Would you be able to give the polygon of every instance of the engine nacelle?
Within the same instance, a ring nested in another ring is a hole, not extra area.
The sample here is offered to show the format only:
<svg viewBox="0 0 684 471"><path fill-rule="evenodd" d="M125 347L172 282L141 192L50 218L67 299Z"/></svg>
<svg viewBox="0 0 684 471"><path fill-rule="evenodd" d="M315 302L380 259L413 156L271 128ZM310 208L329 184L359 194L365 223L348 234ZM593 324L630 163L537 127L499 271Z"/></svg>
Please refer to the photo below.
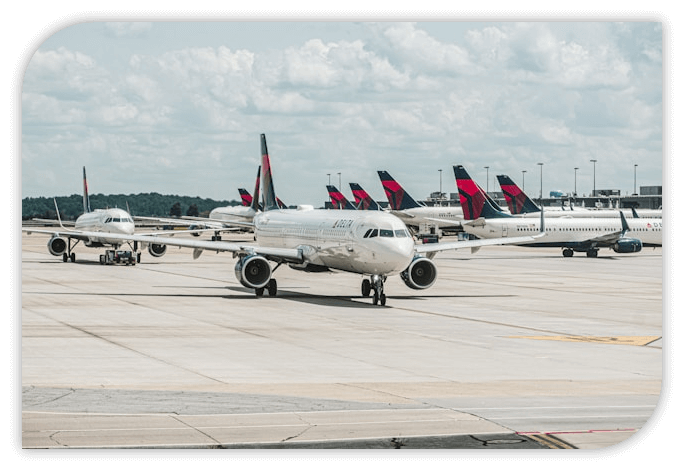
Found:
<svg viewBox="0 0 684 471"><path fill-rule="evenodd" d="M235 275L242 285L248 288L262 288L266 286L271 278L272 271L269 263L264 257L257 255L251 255L240 258L235 266Z"/></svg>
<svg viewBox="0 0 684 471"><path fill-rule="evenodd" d="M59 256L63 254L67 251L68 244L68 240L58 236L54 236L48 241L47 245L50 253L54 256Z"/></svg>
<svg viewBox="0 0 684 471"><path fill-rule="evenodd" d="M148 251L151 255L155 257L159 257L163 256L166 252L168 247L164 244L149 244L148 247Z"/></svg>
<svg viewBox="0 0 684 471"><path fill-rule="evenodd" d="M640 239L632 238L621 238L612 246L613 250L617 253L631 253L640 252L642 248L642 243Z"/></svg>
<svg viewBox="0 0 684 471"><path fill-rule="evenodd" d="M190 225L188 229L191 230L199 229L201 227L197 225L192 224L194 225ZM195 237L199 237L201 235L200 232L192 232L191 235Z"/></svg>
<svg viewBox="0 0 684 471"><path fill-rule="evenodd" d="M429 258L423 257L415 257L405 271L401 272L400 276L407 286L413 289L427 289L433 285L437 277L437 269L435 264Z"/></svg>

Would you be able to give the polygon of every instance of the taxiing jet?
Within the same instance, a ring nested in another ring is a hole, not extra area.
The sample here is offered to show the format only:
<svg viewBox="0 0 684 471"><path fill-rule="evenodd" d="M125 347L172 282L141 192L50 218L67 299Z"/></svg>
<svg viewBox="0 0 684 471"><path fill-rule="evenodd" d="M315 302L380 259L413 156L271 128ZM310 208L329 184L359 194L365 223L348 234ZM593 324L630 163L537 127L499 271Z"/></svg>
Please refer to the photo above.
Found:
<svg viewBox="0 0 684 471"><path fill-rule="evenodd" d="M612 248L616 253L633 253L641 251L642 246L662 246L662 219L632 219L628 224L624 215L620 211L620 218L551 218L544 223L546 236L543 240L527 241L515 244L530 247L560 247L564 256L569 257L576 252L586 252L587 257L596 257L600 247ZM539 219L523 219L498 211L490 205L480 187L472 180L462 165L454 166L454 172L465 219L463 226L465 231L483 239L514 237L537 232L541 224Z"/></svg>
<svg viewBox="0 0 684 471"><path fill-rule="evenodd" d="M477 249L482 246L531 241L544 236L543 231L516 238L446 242L420 245L415 244L404 223L394 215L383 211L331 210L315 209L309 206L296 209L279 209L276 202L270 162L265 135L261 134L263 211L255 215L253 222L257 245L212 241L142 236L136 236L136 241L193 248L195 259L205 250L230 252L238 259L234 269L236 277L243 286L255 290L256 296L262 296L266 289L271 297L277 294L277 284L273 274L283 264L297 270L312 272L344 271L362 275L361 293L365 298L373 293L373 304L385 304L384 282L389 275L399 274L406 285L413 289L426 289L433 285L437 276L437 268L432 259L438 251L465 248Z"/></svg>
<svg viewBox="0 0 684 471"><path fill-rule="evenodd" d="M421 225L430 226L437 226L441 229L460 229L463 216L463 212L461 208L457 206L436 206L430 207L416 202L396 180L386 171L377 171L389 203L392 213L401 219L409 226L420 229Z"/></svg>
<svg viewBox="0 0 684 471"><path fill-rule="evenodd" d="M83 167L83 214L77 218L74 224L67 229L62 223L56 201L55 206L58 220L61 230L45 230L22 227L22 231L28 233L43 233L52 235L47 244L49 252L54 256L61 256L64 262L76 260L76 254L72 251L78 243L82 242L87 247L93 247L97 248L110 246L117 249L125 243L133 243L133 250L135 254L135 261L140 262L141 255L138 251L138 243L132 239L135 231L134 221L128 212L118 208L91 210L85 167ZM162 257L166 251L166 245L152 243L147 245L149 253L155 257ZM155 232L146 235L158 235L163 233ZM171 234L179 231L164 232L164 234ZM102 255L99 262L104 260ZM72 246L72 240L76 241Z"/></svg>

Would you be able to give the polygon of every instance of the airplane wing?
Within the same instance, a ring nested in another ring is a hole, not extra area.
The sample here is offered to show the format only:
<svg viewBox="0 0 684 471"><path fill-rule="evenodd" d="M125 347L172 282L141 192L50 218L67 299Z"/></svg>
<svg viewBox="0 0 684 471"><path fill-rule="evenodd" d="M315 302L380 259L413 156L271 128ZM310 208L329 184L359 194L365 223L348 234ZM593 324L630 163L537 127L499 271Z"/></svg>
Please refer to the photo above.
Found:
<svg viewBox="0 0 684 471"><path fill-rule="evenodd" d="M204 250L220 252L230 252L235 255L250 254L261 255L269 260L277 262L283 262L304 263L304 256L302 250L296 249L263 247L219 241L197 240L136 234L132 235L92 232L80 232L72 233L68 231L62 231L58 234L72 237L95 238L105 238L109 240L119 240L123 242L135 241L147 244L156 244L190 248L194 249L193 257L197 259ZM34 231L22 228L27 232L42 232L51 233L48 231Z"/></svg>
<svg viewBox="0 0 684 471"><path fill-rule="evenodd" d="M32 221L34 221L42 223L48 225L60 225L60 222L64 226L74 226L76 222L70 221L58 221L60 220L54 219L49 219L33 218Z"/></svg>
<svg viewBox="0 0 684 471"><path fill-rule="evenodd" d="M473 252L478 250L481 246L496 245L507 245L527 242L531 242L546 235L544 232L533 236L509 237L486 239L481 239L457 241L448 242L432 243L416 245L416 252L429 254L447 250L454 250L466 248L470 248Z"/></svg>
<svg viewBox="0 0 684 471"><path fill-rule="evenodd" d="M182 217L181 219L161 218L153 217L133 216L134 220L138 221L151 222L165 225L186 226L191 225L204 227L208 230L221 231L219 232L232 231L236 231L246 227L250 228L253 227L253 223L233 221L228 221L205 218ZM192 223L187 221L195 221Z"/></svg>
<svg viewBox="0 0 684 471"><path fill-rule="evenodd" d="M532 236L508 237L468 240L448 242L435 243L416 245L416 253L426 253L431 258L437 252L447 250L455 250L463 248L471 248L472 252L476 252L481 246L496 245L507 245L531 242L535 240L546 236L545 225L544 209L542 206L540 218L540 232ZM480 218L470 221L464 221L465 224L479 224L484 223L484 218Z"/></svg>
<svg viewBox="0 0 684 471"><path fill-rule="evenodd" d="M62 228L62 230L55 230L35 229L28 227L22 227L22 231L28 234L35 233L40 233L68 237L80 240L105 239L115 239L110 235L117 235L107 232L89 232L79 231L74 229ZM150 236L168 235L172 236L181 233L190 233L194 234L200 232L204 232L215 231L212 229L191 229L187 230L154 231L147 233L138 233L135 235ZM133 240L129 238L128 240Z"/></svg>

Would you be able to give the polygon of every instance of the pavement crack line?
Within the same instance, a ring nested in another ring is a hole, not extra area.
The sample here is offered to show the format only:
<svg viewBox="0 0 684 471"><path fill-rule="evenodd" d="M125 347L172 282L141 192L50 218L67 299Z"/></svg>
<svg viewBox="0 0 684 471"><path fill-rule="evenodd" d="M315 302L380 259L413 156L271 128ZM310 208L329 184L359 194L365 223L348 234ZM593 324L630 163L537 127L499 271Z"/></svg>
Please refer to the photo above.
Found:
<svg viewBox="0 0 684 471"><path fill-rule="evenodd" d="M300 432L292 436L282 439L281 443L289 442L288 441L296 439L304 434L310 430L316 427L316 425L311 423L307 421L300 415L296 413L292 414L299 419L302 423L307 425L307 427Z"/></svg>
<svg viewBox="0 0 684 471"><path fill-rule="evenodd" d="M179 417L175 415L170 415L168 416L177 421L183 425L192 429L204 436L206 437L213 442L218 446L223 446L223 444L207 433L185 422Z"/></svg>

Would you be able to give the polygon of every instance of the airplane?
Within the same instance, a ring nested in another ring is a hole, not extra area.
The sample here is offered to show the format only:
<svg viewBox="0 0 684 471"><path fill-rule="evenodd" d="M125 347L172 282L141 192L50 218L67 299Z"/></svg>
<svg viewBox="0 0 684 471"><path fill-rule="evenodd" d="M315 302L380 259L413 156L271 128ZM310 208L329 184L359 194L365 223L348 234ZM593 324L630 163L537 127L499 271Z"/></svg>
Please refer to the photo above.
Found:
<svg viewBox="0 0 684 471"><path fill-rule="evenodd" d="M82 242L87 247L102 247L111 246L116 250L125 243L134 242L132 247L135 254L136 262L140 262L141 254L138 250L138 243L131 239L135 232L135 228L133 219L128 212L118 208L98 209L92 210L90 204L85 165L83 171L83 214L79 216L69 230L64 226L59 215L59 210L55 199L55 207L57 214L57 219L61 230L45 230L22 227L22 231L28 233L43 233L52 235L47 244L49 252L54 256L62 256L63 261L76 262L76 254L72 251L78 243ZM148 244L148 252L155 257L162 257L166 251L166 246L161 244ZM174 234L180 231L162 232L150 233L146 235ZM100 262L104 260L101 254ZM72 240L76 241L72 246ZM122 238L113 236L124 236Z"/></svg>
<svg viewBox="0 0 684 471"><path fill-rule="evenodd" d="M430 207L416 202L396 180L386 171L377 171L389 203L392 213L404 221L408 226L420 229L421 225L428 226L438 226L442 229L460 229L463 216L463 212L461 208L457 206L436 206Z"/></svg>
<svg viewBox="0 0 684 471"><path fill-rule="evenodd" d="M135 241L193 248L193 257L197 259L204 250L231 252L238 260L234 268L235 276L244 287L254 290L257 297L263 296L265 289L271 297L277 294L277 283L272 274L283 264L293 269L312 273L342 271L362 275L361 295L368 298L373 290L373 304L386 305L384 283L388 275L398 274L407 286L413 289L426 289L433 285L437 276L437 268L432 259L438 251L468 248L474 251L483 246L529 241L545 236L543 229L537 234L530 234L516 238L460 241L416 245L402 220L386 211L335 210L315 209L310 206L302 206L295 209L279 209L276 202L270 162L265 135L261 134L263 212L257 213L253 220L256 245L215 241L142 236L135 236Z"/></svg>
<svg viewBox="0 0 684 471"><path fill-rule="evenodd" d="M373 200L367 192L357 183L350 183L351 190L355 198L355 202L357 209L364 210L380 210L382 209L375 200Z"/></svg>
<svg viewBox="0 0 684 471"><path fill-rule="evenodd" d="M596 258L600 247L612 248L616 253L633 253L641 251L643 246L662 246L662 219L632 219L628 225L624 214L620 211L620 218L552 218L545 222L546 237L542 240L520 242L515 245L534 247L560 247L564 257L571 257L576 252L586 252L587 257ZM461 204L466 221L463 225L464 231L483 239L491 237L496 238L521 235L536 232L541 224L540 220L526 220L498 211L490 205L481 189L471 178L462 165L453 166Z"/></svg>
<svg viewBox="0 0 684 471"><path fill-rule="evenodd" d="M356 210L357 208L350 202L346 198L334 185L327 185L326 187L330 197L332 206L333 209L337 209Z"/></svg>
<svg viewBox="0 0 684 471"><path fill-rule="evenodd" d="M511 214L521 217L538 217L541 208L521 189L514 182L508 175L496 175L505 198ZM571 206L567 210L564 205L559 208L545 208L545 217L597 217L601 218L620 217L620 211L611 209L591 209ZM639 215L633 207L632 211L624 216L629 217L657 217L662 218L662 210L641 210Z"/></svg>

